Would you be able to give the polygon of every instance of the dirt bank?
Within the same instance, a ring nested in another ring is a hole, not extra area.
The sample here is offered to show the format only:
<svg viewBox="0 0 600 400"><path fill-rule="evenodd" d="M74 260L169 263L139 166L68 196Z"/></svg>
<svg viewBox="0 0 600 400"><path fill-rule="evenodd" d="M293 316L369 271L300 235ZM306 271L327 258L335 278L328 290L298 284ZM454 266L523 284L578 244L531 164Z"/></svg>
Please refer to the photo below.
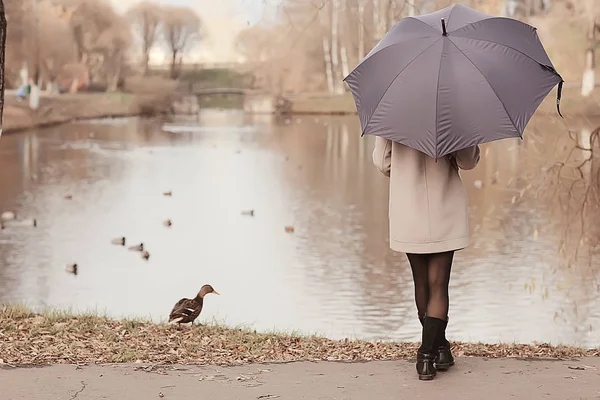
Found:
<svg viewBox="0 0 600 400"><path fill-rule="evenodd" d="M29 108L27 101L18 102L13 94L6 93L3 121L3 134L25 130L67 123L77 119L85 119L109 117L117 117L143 115L153 115L167 112L170 105L164 96L138 95L119 93L89 93L67 94L41 98L39 110L34 111Z"/></svg>
<svg viewBox="0 0 600 400"><path fill-rule="evenodd" d="M460 358L450 372L440 373L433 382L421 382L417 380L413 362L404 361L357 363L326 363L258 364L228 368L193 366L172 366L164 367L139 364L129 365L84 366L66 365L43 368L0 368L0 385L3 399L53 400L60 399L112 400L183 399L216 399L220 400L263 399L299 400L304 399L384 400L409 399L562 399L598 399L600 358L559 361L540 361L508 359Z"/></svg>

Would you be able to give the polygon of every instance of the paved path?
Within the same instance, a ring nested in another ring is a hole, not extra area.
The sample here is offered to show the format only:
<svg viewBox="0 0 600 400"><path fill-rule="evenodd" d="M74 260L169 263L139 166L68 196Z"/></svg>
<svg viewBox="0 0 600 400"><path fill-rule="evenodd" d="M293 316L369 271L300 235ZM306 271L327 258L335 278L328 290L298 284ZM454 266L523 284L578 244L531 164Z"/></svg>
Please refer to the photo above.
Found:
<svg viewBox="0 0 600 400"><path fill-rule="evenodd" d="M413 364L407 361L358 363L299 363L268 365L254 365L227 368L192 366L149 367L141 365L77 366L70 365L33 368L16 368L4 367L0 369L0 399L5 400L88 400L105 399L109 400L190 399L233 400L255 399L262 400L278 399L285 400L308 399L312 400L337 399L393 400L404 399L528 399L600 399L600 358L590 358L573 361L524 361L512 359L487 360L478 358L462 358L451 371L441 374L432 382L419 382L416 378Z"/></svg>

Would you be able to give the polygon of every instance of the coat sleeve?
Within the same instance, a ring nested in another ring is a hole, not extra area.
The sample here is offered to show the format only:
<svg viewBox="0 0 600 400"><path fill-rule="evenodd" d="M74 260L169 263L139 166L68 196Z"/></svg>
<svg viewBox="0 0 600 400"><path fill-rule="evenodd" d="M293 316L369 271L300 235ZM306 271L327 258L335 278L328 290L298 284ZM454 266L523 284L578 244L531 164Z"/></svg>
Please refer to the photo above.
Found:
<svg viewBox="0 0 600 400"><path fill-rule="evenodd" d="M392 141L380 137L376 137L375 148L373 152L373 162L376 167L380 172L386 176L390 177L391 165Z"/></svg>
<svg viewBox="0 0 600 400"><path fill-rule="evenodd" d="M465 170L469 170L474 169L477 165L480 159L480 150L478 144L455 152L453 153L457 166L461 169Z"/></svg>

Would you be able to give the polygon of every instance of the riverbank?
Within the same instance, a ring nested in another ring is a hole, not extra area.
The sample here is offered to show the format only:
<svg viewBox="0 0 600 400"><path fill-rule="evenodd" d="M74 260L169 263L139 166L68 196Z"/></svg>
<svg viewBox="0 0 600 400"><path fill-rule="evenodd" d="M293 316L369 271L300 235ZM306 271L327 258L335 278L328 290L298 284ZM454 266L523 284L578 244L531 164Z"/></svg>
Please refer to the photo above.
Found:
<svg viewBox="0 0 600 400"><path fill-rule="evenodd" d="M114 117L138 116L142 115L149 116L161 114L168 112L171 105L171 99L166 95L116 93L87 93L65 94L54 96L45 96L40 99L40 108L34 111L30 109L27 101L18 102L14 96L6 95L5 100L3 120L3 134L16 132L30 129L47 127L71 122L75 120Z"/></svg>
<svg viewBox="0 0 600 400"><path fill-rule="evenodd" d="M13 365L89 364L123 363L235 365L253 363L303 361L351 361L355 362L409 359L415 356L418 345L414 343L383 342L379 343L350 340L337 341L315 336L310 337L285 334L259 333L253 331L212 325L204 326L183 327L132 320L116 320L88 314L75 315L63 312L33 313L22 307L0 306L0 364ZM453 353L460 357L509 357L557 359L600 356L600 349L585 349L565 346L504 344L453 343Z"/></svg>
<svg viewBox="0 0 600 400"><path fill-rule="evenodd" d="M290 102L290 109L292 114L324 114L337 115L356 114L356 107L353 99L351 93L346 93L342 95L332 95L325 93L312 93L295 95L288 98ZM561 111L566 118L583 116L588 117L595 117L600 116L600 88L596 89L591 96L584 98L580 95L580 88L564 88L561 103ZM556 115L556 88L545 99L538 109L538 113L552 115Z"/></svg>
<svg viewBox="0 0 600 400"><path fill-rule="evenodd" d="M441 373L432 382L422 382L417 379L413 362L404 361L357 363L334 363L330 362L250 365L225 368L210 366L194 366L184 365L162 366L140 364L95 366L73 365L57 365L44 368L0 368L0 385L4 399L52 400L61 399L113 400L182 399L213 399L224 400L257 399L267 400L272 399L290 400L311 399L331 400L335 399L354 400L376 399L380 400L445 398L452 399L555 399L566 400L597 399L600 364L600 358L587 358L565 361L468 358L457 358L456 365L447 372Z"/></svg>

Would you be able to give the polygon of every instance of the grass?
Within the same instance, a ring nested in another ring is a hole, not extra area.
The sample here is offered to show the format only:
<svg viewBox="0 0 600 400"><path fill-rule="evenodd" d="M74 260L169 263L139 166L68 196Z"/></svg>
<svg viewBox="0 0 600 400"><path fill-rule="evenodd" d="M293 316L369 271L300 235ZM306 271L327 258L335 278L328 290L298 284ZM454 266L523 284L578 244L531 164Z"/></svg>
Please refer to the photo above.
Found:
<svg viewBox="0 0 600 400"><path fill-rule="evenodd" d="M377 343L354 340L331 340L321 337L271 333L259 333L249 330L213 325L186 327L180 328L166 324L156 324L141 320L116 320L93 314L76 314L69 311L53 310L32 311L25 306L11 305L0 305L0 364L21 365L31 365L99 363L204 364L233 365L262 362L319 361L363 361L404 359L414 357L418 345L414 343L383 342ZM483 344L453 343L453 352L459 356L546 358L569 358L585 356L600 356L600 349L585 349L565 346L505 344Z"/></svg>

